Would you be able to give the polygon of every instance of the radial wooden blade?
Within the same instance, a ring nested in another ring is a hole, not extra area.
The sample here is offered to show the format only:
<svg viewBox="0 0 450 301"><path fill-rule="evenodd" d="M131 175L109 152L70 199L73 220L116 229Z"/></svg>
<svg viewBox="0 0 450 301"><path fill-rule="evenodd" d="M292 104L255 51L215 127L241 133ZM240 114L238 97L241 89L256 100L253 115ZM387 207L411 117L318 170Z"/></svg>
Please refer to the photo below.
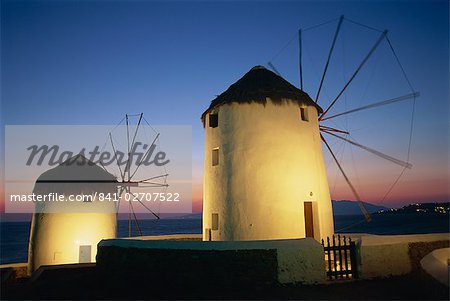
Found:
<svg viewBox="0 0 450 301"><path fill-rule="evenodd" d="M125 171L122 171L121 166L119 160L117 156L117 152L115 148L114 143L113 141L111 132L110 131L109 136L111 144L114 154L114 159L115 159L119 169L121 176L122 181L124 181L125 173Z"/></svg>
<svg viewBox="0 0 450 301"><path fill-rule="evenodd" d="M412 164L393 157L376 150L358 143L356 142L341 136L335 134L329 131L325 130L322 131L322 132L340 139L349 143L365 150L382 158L392 162L403 167L410 169L412 168Z"/></svg>
<svg viewBox="0 0 450 301"><path fill-rule="evenodd" d="M369 213L364 206L358 193L346 174L344 170L338 160L331 148L323 136L324 135L321 135L321 139L322 139L333 158L335 162L343 176L357 200L359 206L367 222L369 222L372 220L370 215Z"/></svg>
<svg viewBox="0 0 450 301"><path fill-rule="evenodd" d="M156 141L159 137L160 134L158 132L157 134L149 148L145 153L143 157L141 158L146 158L151 150ZM133 177L136 173L142 164L144 160L141 160L138 164L134 172L129 176L129 180L133 178Z"/></svg>
<svg viewBox="0 0 450 301"><path fill-rule="evenodd" d="M132 212L134 221L135 224L137 229L138 229L140 236L142 236L142 232L140 227L138 221L136 214L134 210L133 203L132 205L133 200L131 201L130 202L130 208Z"/></svg>
<svg viewBox="0 0 450 301"><path fill-rule="evenodd" d="M120 185L118 188L119 190L117 203L116 212L116 217L118 216L120 207L120 203L121 197L123 193L123 192L125 189L124 187Z"/></svg>
<svg viewBox="0 0 450 301"><path fill-rule="evenodd" d="M166 177L170 174L162 174L164 175L160 175L149 178L139 181L140 182L144 182L155 179L165 177Z"/></svg>
<svg viewBox="0 0 450 301"><path fill-rule="evenodd" d="M320 125L319 128L322 131L327 131L336 132L349 135L350 133L347 131L345 131L331 127L327 126Z"/></svg>
<svg viewBox="0 0 450 301"><path fill-rule="evenodd" d="M357 108L347 111L336 114L333 115L322 119L322 122L333 118L352 113L358 112L360 111L378 107L391 104L405 100L412 99L416 98L416 97L420 96L420 92L416 92L394 98L378 102L368 105Z"/></svg>
<svg viewBox="0 0 450 301"><path fill-rule="evenodd" d="M353 80L357 75L368 60L370 57L380 44L382 40L386 37L387 31L386 29L385 31L383 31L378 39L369 52L357 68L353 74L344 86L339 93L331 103L322 114L319 118L319 121L323 120L325 116L338 100Z"/></svg>
<svg viewBox="0 0 450 301"><path fill-rule="evenodd" d="M318 90L316 95L315 102L318 103L321 90L326 76L329 65L338 36L344 17L345 16L341 15L335 32L328 56L324 69L320 82Z"/></svg>
<svg viewBox="0 0 450 301"><path fill-rule="evenodd" d="M138 184L137 188L152 187L168 187L169 185L165 183L148 182L139 182L139 186Z"/></svg>
<svg viewBox="0 0 450 301"><path fill-rule="evenodd" d="M138 198L135 199L146 209L153 215L158 219L160 219L160 217L153 211L149 208Z"/></svg>

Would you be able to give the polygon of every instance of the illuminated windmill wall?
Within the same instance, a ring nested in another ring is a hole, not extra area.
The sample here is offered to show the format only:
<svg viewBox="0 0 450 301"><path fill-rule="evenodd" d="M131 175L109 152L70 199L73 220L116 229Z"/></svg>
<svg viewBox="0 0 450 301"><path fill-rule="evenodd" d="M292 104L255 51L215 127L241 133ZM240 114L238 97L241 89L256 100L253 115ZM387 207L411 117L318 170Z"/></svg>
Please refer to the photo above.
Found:
<svg viewBox="0 0 450 301"><path fill-rule="evenodd" d="M114 202L101 202L97 200L89 201L69 201L66 196L73 195L94 195L94 193L117 193L117 182L116 178L82 156L77 155L58 166L45 172L37 179L33 193L41 195L56 194L65 195L65 201L51 202L36 202L36 209L32 219L28 256L28 273L32 273L43 265L48 265L72 263L95 262L98 242L103 239L116 238L117 221Z"/></svg>
<svg viewBox="0 0 450 301"><path fill-rule="evenodd" d="M201 118L205 127L205 147L203 209L203 240L253 240L313 237L318 239L334 234L332 208L322 152L321 139L318 121L318 116L323 110L304 92L295 87L279 76L261 66L252 69L213 101Z"/></svg>
<svg viewBox="0 0 450 301"><path fill-rule="evenodd" d="M233 240L298 238L311 236L320 239L333 234L333 222L330 198L322 154L321 141L339 170L367 221L372 219L364 207L361 198L327 140L337 139L401 167L399 174L380 199L385 200L406 170L411 168L410 158L415 100L419 95L413 88L387 34L388 30L380 30L342 17L298 31L300 90L283 79L271 61L267 63L276 73L257 66L213 101L202 117L206 133L203 208L204 240ZM349 131L336 128L333 122L334 118L403 102L412 100L406 160L401 160L355 141ZM376 102L335 113L332 109L384 40L411 93ZM375 32L378 38L334 98L329 99L329 103L324 111L317 105L339 34L344 21ZM306 31L320 27L337 20L337 26L334 34L314 101L303 91L302 44L302 34Z"/></svg>

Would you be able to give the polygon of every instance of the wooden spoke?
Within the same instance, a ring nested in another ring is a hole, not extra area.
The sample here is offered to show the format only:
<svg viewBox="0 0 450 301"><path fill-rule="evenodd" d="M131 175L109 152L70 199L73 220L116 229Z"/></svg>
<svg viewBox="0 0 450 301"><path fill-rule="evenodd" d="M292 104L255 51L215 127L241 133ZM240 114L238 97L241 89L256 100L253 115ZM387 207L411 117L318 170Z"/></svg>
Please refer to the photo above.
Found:
<svg viewBox="0 0 450 301"><path fill-rule="evenodd" d="M118 215L119 214L120 204L120 200L124 190L124 187L123 186L119 186L118 188L119 190L117 203L116 212L116 219Z"/></svg>
<svg viewBox="0 0 450 301"><path fill-rule="evenodd" d="M135 141L143 116L143 113L140 113L139 118L136 129L134 133L133 138L131 144L131 150L129 147L128 159L127 161L125 170L128 170L128 180L129 182L132 178L132 177L134 174L130 176L131 161L130 154L132 148L133 150ZM128 132L128 123L127 125L127 134Z"/></svg>
<svg viewBox="0 0 450 301"><path fill-rule="evenodd" d="M117 165L118 165L121 176L122 181L124 181L125 171L123 173L122 171L119 160L117 156L117 154L113 141L112 136L110 131L109 135L110 141L113 149L114 155L115 160L116 158Z"/></svg>
<svg viewBox="0 0 450 301"><path fill-rule="evenodd" d="M377 49L381 42L385 37L387 33L386 29L380 36L369 52L352 75L343 88L336 97L322 114L319 118L320 122L326 115L329 111L334 105L347 88L362 68L376 49Z"/></svg>
<svg viewBox="0 0 450 301"><path fill-rule="evenodd" d="M127 137L127 150L128 152L127 163L124 171L125 173L128 172L128 182L130 179L130 173L128 163L129 165L130 155L130 145L129 128L129 121L128 114L126 114L126 119ZM128 167L128 171L127 169Z"/></svg>
<svg viewBox="0 0 450 301"><path fill-rule="evenodd" d="M371 222L371 217L369 213L364 206L358 193L346 174L345 172L331 148L321 133L321 138L324 143L332 156L335 162L354 195L358 202L358 204L367 222Z"/></svg>
<svg viewBox="0 0 450 301"><path fill-rule="evenodd" d="M403 167L410 169L412 168L412 164L395 158L376 150L363 145L358 143L354 141L325 130L324 132L329 135L331 135L337 138L345 141L360 148L365 150L382 158L392 162Z"/></svg>
<svg viewBox="0 0 450 301"><path fill-rule="evenodd" d="M152 143L149 148L146 152L142 158L144 159L149 153L151 149L152 151L152 146L154 145L156 141L159 137L160 134L158 133ZM130 178L132 178L136 173L141 165L142 165L143 161L142 159L141 162L139 162L135 170L131 176Z"/></svg>
<svg viewBox="0 0 450 301"><path fill-rule="evenodd" d="M140 181L138 187L143 187L142 185L147 184L156 185L154 186L165 187L169 185L165 183L163 183L149 181L142 181L141 183Z"/></svg>
<svg viewBox="0 0 450 301"><path fill-rule="evenodd" d="M300 90L304 91L303 90L303 77L302 60L302 29L299 29L298 33L299 49L299 72L300 86Z"/></svg>
<svg viewBox="0 0 450 301"><path fill-rule="evenodd" d="M132 235L132 231L131 214L131 202L128 202L128 221L129 237L133 236ZM129 193L130 193L130 188L128 187L126 187L126 192Z"/></svg>
<svg viewBox="0 0 450 301"><path fill-rule="evenodd" d="M324 80L326 75L331 58L337 39L344 17L342 14L339 19L339 20L335 33L331 46L326 63L324 69L322 76L316 96L315 101L317 103L318 103L319 97Z"/></svg>
<svg viewBox="0 0 450 301"><path fill-rule="evenodd" d="M405 100L412 99L416 98L416 97L420 96L420 92L416 92L408 94L405 95L390 99L378 102L368 105L357 108L347 111L336 114L322 119L321 121L325 121L333 118L352 113L377 107L391 104Z"/></svg>
<svg viewBox="0 0 450 301"><path fill-rule="evenodd" d="M141 236L142 236L142 232L140 227L138 221L136 214L134 210L132 202L134 201L134 198L131 202L130 200L130 206L133 216L134 222L136 226L136 228L137 228L140 235Z"/></svg>
<svg viewBox="0 0 450 301"><path fill-rule="evenodd" d="M160 218L156 213L149 208L138 198L135 199L146 209L159 220Z"/></svg>
<svg viewBox="0 0 450 301"><path fill-rule="evenodd" d="M143 182L159 178L166 177L170 174L162 174L164 175L160 175L149 178L139 181L139 182Z"/></svg>
<svg viewBox="0 0 450 301"><path fill-rule="evenodd" d="M349 135L349 132L338 129L332 127L321 125L320 124L319 129L322 131L328 131L340 133Z"/></svg>

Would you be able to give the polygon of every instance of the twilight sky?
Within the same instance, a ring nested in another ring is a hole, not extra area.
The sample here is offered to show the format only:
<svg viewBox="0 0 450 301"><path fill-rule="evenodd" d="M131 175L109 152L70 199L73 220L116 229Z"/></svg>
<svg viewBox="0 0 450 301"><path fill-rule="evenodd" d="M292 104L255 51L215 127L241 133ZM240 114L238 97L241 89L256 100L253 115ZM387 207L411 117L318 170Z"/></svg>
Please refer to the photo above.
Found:
<svg viewBox="0 0 450 301"><path fill-rule="evenodd" d="M203 161L203 131L200 116L211 100L255 65L266 65L270 59L287 80L298 86L298 43L295 37L297 30L338 18L342 13L347 18L381 30L389 29L388 35L413 86L421 95L416 102L410 160L414 167L407 171L387 197L383 198L401 171L400 167L336 140L328 139L365 201L390 206L396 206L417 201L449 201L449 195L449 5L447 1L203 1L1 1L1 113L3 142L3 124L115 124L127 113L144 113L150 122L157 125L192 125L193 183L194 211L200 210ZM412 101L405 102L343 117L330 124L348 130L355 140L406 161L412 105ZM335 113L370 103L403 95L411 92L387 44L384 40L334 109ZM378 32L344 21L321 96L319 104L326 108L378 37ZM304 32L304 61L305 91L314 97L337 23L335 21ZM331 194L333 199L354 199L332 163L329 155L325 154Z"/></svg>

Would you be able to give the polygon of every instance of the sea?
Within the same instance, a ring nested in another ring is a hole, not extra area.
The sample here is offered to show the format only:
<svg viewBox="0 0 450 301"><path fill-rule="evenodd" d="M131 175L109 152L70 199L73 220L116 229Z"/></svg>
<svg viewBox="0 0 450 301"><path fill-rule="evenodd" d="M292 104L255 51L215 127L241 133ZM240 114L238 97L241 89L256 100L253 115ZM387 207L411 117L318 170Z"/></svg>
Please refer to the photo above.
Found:
<svg viewBox="0 0 450 301"><path fill-rule="evenodd" d="M354 215L337 215L334 217L336 233L365 233L381 235L417 234L436 233L449 233L449 215L443 214L399 214L373 214L371 223L366 222L362 216ZM0 264L15 263L27 262L28 245L30 226L31 222L0 222ZM202 222L200 218L184 218L180 219L172 218L168 219L152 220L140 220L139 223L143 235L193 234L200 234L202 231ZM118 225L118 237L128 237L128 220L119 220ZM135 229L133 235L137 235Z"/></svg>

